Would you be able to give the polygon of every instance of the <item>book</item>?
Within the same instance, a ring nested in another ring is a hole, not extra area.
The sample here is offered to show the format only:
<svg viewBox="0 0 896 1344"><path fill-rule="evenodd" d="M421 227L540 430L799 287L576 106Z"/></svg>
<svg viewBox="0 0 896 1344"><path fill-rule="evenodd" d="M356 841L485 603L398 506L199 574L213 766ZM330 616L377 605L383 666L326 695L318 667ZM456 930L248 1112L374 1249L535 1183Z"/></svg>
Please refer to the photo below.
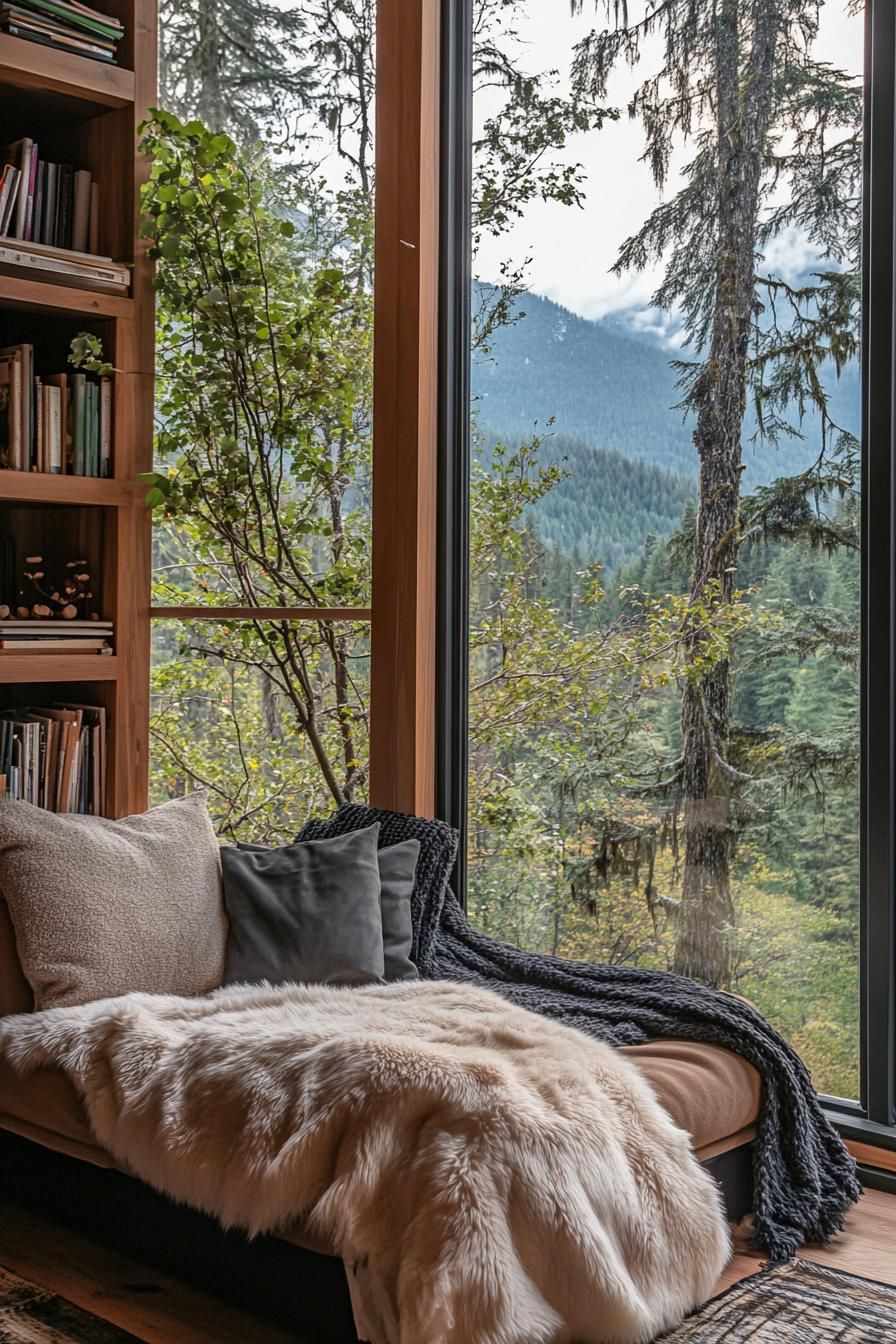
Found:
<svg viewBox="0 0 896 1344"><path fill-rule="evenodd" d="M16 470L28 470L30 466L33 416L32 396L33 392L33 347L26 343L0 349L0 360L11 360L15 367L9 376L13 387L10 399L7 451L9 468Z"/></svg>
<svg viewBox="0 0 896 1344"><path fill-rule="evenodd" d="M62 249L71 250L72 240L72 205L74 169L71 165L64 164L59 166L58 199L55 226L55 233L57 245Z"/></svg>
<svg viewBox="0 0 896 1344"><path fill-rule="evenodd" d="M36 156L33 141L20 139L0 152L0 238L15 238L40 254L92 264L102 263L114 268L111 257L99 257L87 251L90 241L90 216L93 179L89 170L43 160ZM35 166L34 189L31 210L30 238L25 237L28 218L32 159ZM108 277L124 284L128 278L127 267L117 267L117 275ZM0 0L0 26L4 8ZM80 254L75 257L69 255L76 251Z"/></svg>
<svg viewBox="0 0 896 1344"><path fill-rule="evenodd" d="M45 376L45 384L58 392L58 459L54 457L48 470L63 475L69 470L70 456L70 431L68 374L62 373Z"/></svg>
<svg viewBox="0 0 896 1344"><path fill-rule="evenodd" d="M100 409L99 448L99 475L104 478L109 478L113 475L112 453L113 431L112 383L110 376L101 376L99 382Z"/></svg>
<svg viewBox="0 0 896 1344"><path fill-rule="evenodd" d="M0 353L0 463L3 467L15 469L18 463L19 446L21 441L22 385L21 354L17 351Z"/></svg>
<svg viewBox="0 0 896 1344"><path fill-rule="evenodd" d="M0 350L0 359L12 362L12 371L8 378L12 385L7 445L8 467L17 472L27 472L31 465L31 450L32 428L34 424L34 407L32 403L32 384L34 365L34 348L26 344L8 346Z"/></svg>
<svg viewBox="0 0 896 1344"><path fill-rule="evenodd" d="M57 196L57 165L46 161L42 166L44 171L43 194L43 206L41 215L39 237L36 241L49 245L56 245L55 231Z"/></svg>
<svg viewBox="0 0 896 1344"><path fill-rule="evenodd" d="M87 475L93 477L99 477L99 447L98 384L89 380L87 384L86 435L86 447L85 458Z"/></svg>
<svg viewBox="0 0 896 1344"><path fill-rule="evenodd" d="M6 235L14 216L18 185L21 178L21 171L12 163L7 162L3 167L0 177L0 236Z"/></svg>
<svg viewBox="0 0 896 1344"><path fill-rule="evenodd" d="M29 243L24 245L7 240L0 240L0 269L4 273L19 274L23 271L39 275L41 279L51 282L73 284L81 288L99 289L122 295L128 292L129 272L125 267L95 259L88 263L69 257L58 256L48 251L39 251L37 247Z"/></svg>
<svg viewBox="0 0 896 1344"><path fill-rule="evenodd" d="M37 166L35 184L33 212L31 228L31 238L39 243L43 217L43 207L47 170L47 162L39 160Z"/></svg>
<svg viewBox="0 0 896 1344"><path fill-rule="evenodd" d="M0 349L0 467L7 469L111 478L112 472L114 402L111 376L96 378L80 372L34 374L34 348L26 344Z"/></svg>
<svg viewBox="0 0 896 1344"><path fill-rule="evenodd" d="M14 25L24 27L47 35L59 40L70 39L94 45L111 52L115 50L116 40L95 33L70 27L57 18L23 8L23 3L27 4L27 0L3 0L0 4L0 22L7 20Z"/></svg>
<svg viewBox="0 0 896 1344"><path fill-rule="evenodd" d="M83 253L87 252L90 209L91 184L92 180L91 174L85 170L77 170L74 175L74 193L72 245L73 250Z"/></svg>
<svg viewBox="0 0 896 1344"><path fill-rule="evenodd" d="M46 381L44 385L45 413L44 440L45 445L43 470L53 474L61 474L63 466L62 450L63 446L62 417L62 404L61 387Z"/></svg>
<svg viewBox="0 0 896 1344"><path fill-rule="evenodd" d="M35 426L28 463L28 470L44 471L43 460L44 445L43 441L44 421L44 403L42 381L36 377L33 384L34 388Z"/></svg>
<svg viewBox="0 0 896 1344"><path fill-rule="evenodd" d="M15 208L15 218L13 227L11 231L12 235L20 239L24 237L24 228L27 204L27 193L30 174L30 161L33 144L32 140L26 137L9 146L7 153L15 153L17 157L17 167L19 171L19 178Z"/></svg>
<svg viewBox="0 0 896 1344"><path fill-rule="evenodd" d="M0 13L0 30L14 36L59 50L72 50L79 54L111 64L115 63L113 55L102 48L79 40L75 35L62 32L48 32L31 24L10 18L4 18Z"/></svg>
<svg viewBox="0 0 896 1344"><path fill-rule="evenodd" d="M25 637L5 637L0 637L0 651L4 654L27 653L111 653L111 646L107 641L100 639L53 639L47 638L29 639Z"/></svg>
<svg viewBox="0 0 896 1344"><path fill-rule="evenodd" d="M81 476L86 475L85 441L86 437L86 389L87 383L86 374L74 373L69 378L71 388L70 411L72 450L72 473Z"/></svg>
<svg viewBox="0 0 896 1344"><path fill-rule="evenodd" d="M122 278L127 278L130 269L123 263L116 263L110 256L88 252L81 252L74 249L68 249L33 242L29 242L26 248L20 249L32 252L36 257L57 259L69 263L96 266L118 273Z"/></svg>
<svg viewBox="0 0 896 1344"><path fill-rule="evenodd" d="M105 36L118 41L123 35L123 27L118 20L83 6L70 4L65 0L18 0L18 7L30 11L49 14L69 26L82 29Z"/></svg>
<svg viewBox="0 0 896 1344"><path fill-rule="evenodd" d="M37 633L46 633L56 636L64 634L82 635L86 632L97 632L106 635L111 634L113 627L113 621L81 619L64 620L60 618L54 619L44 619L11 618L0 621L0 635L5 637L11 634L24 633L31 635Z"/></svg>
<svg viewBox="0 0 896 1344"><path fill-rule="evenodd" d="M28 161L27 186L26 191L23 230L18 236L24 241L30 241L32 237L34 206L39 158L38 145L30 141L31 146Z"/></svg>

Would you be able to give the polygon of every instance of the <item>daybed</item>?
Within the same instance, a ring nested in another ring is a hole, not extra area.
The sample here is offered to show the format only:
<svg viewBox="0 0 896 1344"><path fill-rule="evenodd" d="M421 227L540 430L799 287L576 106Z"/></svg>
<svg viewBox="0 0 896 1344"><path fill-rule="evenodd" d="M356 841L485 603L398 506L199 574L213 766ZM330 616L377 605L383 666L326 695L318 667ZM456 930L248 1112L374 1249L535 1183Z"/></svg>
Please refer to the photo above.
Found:
<svg viewBox="0 0 896 1344"><path fill-rule="evenodd" d="M760 1086L757 1071L738 1055L719 1047L689 1041L666 1039L621 1048L639 1065L659 1099L676 1123L691 1135L696 1156L721 1180L730 1217L738 1218L749 1209L751 1148L759 1106ZM24 1080L16 1076L8 1065L0 1063L0 1126L31 1141L101 1167L115 1167L115 1163L93 1139L81 1101L67 1078L54 1070L44 1070ZM18 961L12 927L4 902L0 899L0 1016L32 1010L32 994ZM299 1227L288 1239L300 1245L310 1244Z"/></svg>

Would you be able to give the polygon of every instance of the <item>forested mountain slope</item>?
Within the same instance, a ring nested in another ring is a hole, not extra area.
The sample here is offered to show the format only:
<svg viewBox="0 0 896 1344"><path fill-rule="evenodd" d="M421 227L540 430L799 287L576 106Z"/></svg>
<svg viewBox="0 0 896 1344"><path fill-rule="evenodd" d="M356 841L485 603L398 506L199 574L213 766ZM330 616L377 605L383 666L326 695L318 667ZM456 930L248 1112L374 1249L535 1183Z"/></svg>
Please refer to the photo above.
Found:
<svg viewBox="0 0 896 1344"><path fill-rule="evenodd" d="M668 536L679 526L685 502L697 498L694 477L668 471L660 467L575 438L549 432L543 440L540 455L542 462L559 464L567 474L535 507L532 514L539 534L549 546L586 563L599 560L611 571L640 555L646 536ZM516 446L517 436L501 435L482 425L478 426L485 446L501 437L508 446Z"/></svg>
<svg viewBox="0 0 896 1344"><path fill-rule="evenodd" d="M676 354L654 336L627 330L625 316L590 322L542 296L528 293L516 300L516 311L526 315L495 332L488 353L474 355L472 377L474 403L480 422L501 437L522 438L553 421L557 434L650 463L691 478L697 473L691 426L674 407L680 398L675 369L670 365ZM817 426L807 421L803 439L784 440L777 448L749 442L755 425L749 416L744 441L745 489L800 470L817 457ZM838 382L831 376L830 397L835 419L855 432L858 424L859 370L851 365ZM593 464L584 458L580 469L573 452L568 463L580 487ZM474 293L474 308L480 297Z"/></svg>

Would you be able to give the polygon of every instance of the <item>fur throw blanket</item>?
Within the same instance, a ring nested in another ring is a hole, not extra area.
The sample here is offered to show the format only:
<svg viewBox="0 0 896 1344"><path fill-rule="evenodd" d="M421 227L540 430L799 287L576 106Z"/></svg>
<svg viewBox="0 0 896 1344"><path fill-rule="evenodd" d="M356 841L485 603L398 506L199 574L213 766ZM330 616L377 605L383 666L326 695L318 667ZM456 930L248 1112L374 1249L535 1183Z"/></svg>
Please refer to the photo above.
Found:
<svg viewBox="0 0 896 1344"><path fill-rule="evenodd" d="M754 1153L754 1242L774 1260L786 1260L804 1242L824 1241L842 1227L844 1210L861 1195L855 1163L821 1109L811 1079L799 1056L755 1008L747 1003L686 978L661 971L622 966L596 965L525 951L485 936L470 924L448 885L458 845L458 833L444 823L347 803L328 818L308 822L297 839L322 838L380 822L379 845L385 847L413 837L421 843L412 907L415 961L423 978L455 981L488 988L512 1002L613 1045L637 1044L658 1037L686 1039L726 1047L752 1063L762 1078L762 1104Z"/></svg>
<svg viewBox="0 0 896 1344"><path fill-rule="evenodd" d="M730 1250L716 1185L692 1156L688 1140L663 1111L633 1064L610 1048L477 988L447 983L402 982L350 990L296 986L228 987L198 1000L137 994L0 1021L0 1055L22 1073L47 1066L63 1069L83 1096L96 1137L118 1162L161 1191L253 1234L282 1230L299 1219L345 1260L360 1337L380 1344L647 1344L709 1295Z"/></svg>

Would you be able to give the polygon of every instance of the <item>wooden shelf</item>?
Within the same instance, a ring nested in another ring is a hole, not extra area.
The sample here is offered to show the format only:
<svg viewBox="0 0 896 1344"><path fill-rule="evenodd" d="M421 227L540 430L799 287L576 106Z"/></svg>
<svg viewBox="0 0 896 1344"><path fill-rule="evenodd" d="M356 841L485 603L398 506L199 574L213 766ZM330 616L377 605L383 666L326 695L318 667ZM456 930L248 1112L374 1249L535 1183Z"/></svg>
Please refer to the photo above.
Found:
<svg viewBox="0 0 896 1344"><path fill-rule="evenodd" d="M79 476L7 470L0 470L0 501L31 502L48 504L118 506L139 502L145 494L146 487L137 482Z"/></svg>
<svg viewBox="0 0 896 1344"><path fill-rule="evenodd" d="M115 655L106 656L94 654L13 654L0 653L0 684L33 684L71 682L116 681L118 676L118 659Z"/></svg>
<svg viewBox="0 0 896 1344"><path fill-rule="evenodd" d="M139 234L139 194L149 166L139 153L139 127L156 101L157 0L107 0L108 10L124 27L116 66L0 32L0 141L9 142L28 136L39 146L39 158L88 170L100 186L101 199L97 251L132 264L128 294L82 288L76 278L59 274L60 284L29 268L7 267L0 277L0 346L32 345L38 372L65 370L71 336L83 328L99 336L110 361L122 371L115 379L112 448L119 479L0 470L0 502L4 537L12 538L14 573L20 573L27 554L47 554L54 566L83 555L98 583L97 604L115 628L115 656L70 652L0 652L0 707L47 703L62 698L103 706L109 728L104 815L121 817L147 807L150 689L151 511L144 506L146 488L136 477L152 468L155 305L147 249Z"/></svg>
<svg viewBox="0 0 896 1344"><path fill-rule="evenodd" d="M134 301L129 297L109 294L32 279L28 276L0 275L0 306L31 309L35 311L48 312L62 310L87 316L115 318L132 318L134 310Z"/></svg>
<svg viewBox="0 0 896 1344"><path fill-rule="evenodd" d="M91 108L119 108L133 105L135 96L135 78L132 71L6 34L0 34L0 84L28 93L57 96Z"/></svg>

